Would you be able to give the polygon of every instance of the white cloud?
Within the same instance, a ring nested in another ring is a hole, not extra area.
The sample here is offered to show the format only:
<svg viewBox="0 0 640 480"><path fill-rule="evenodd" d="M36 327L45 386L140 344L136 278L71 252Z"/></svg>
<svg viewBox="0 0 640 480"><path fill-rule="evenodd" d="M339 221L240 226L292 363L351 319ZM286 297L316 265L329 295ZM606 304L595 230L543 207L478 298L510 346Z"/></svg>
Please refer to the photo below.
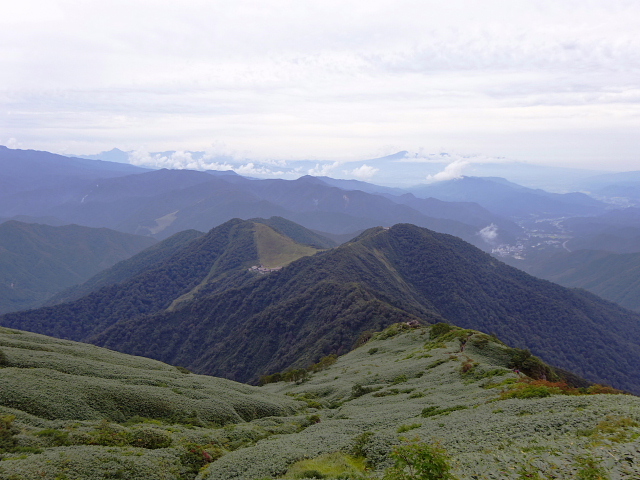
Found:
<svg viewBox="0 0 640 480"><path fill-rule="evenodd" d="M434 182L450 180L461 178L464 169L472 163L467 160L460 159L453 162L446 166L444 170L440 172L433 175L427 175L426 179L428 183L429 182Z"/></svg>
<svg viewBox="0 0 640 480"><path fill-rule="evenodd" d="M206 154L199 158L194 158L194 152L176 151L166 155L157 153L153 154L141 149L129 153L129 162L134 165L158 168L202 170L219 170L224 171L231 170L241 175L254 176L261 176L276 177L285 175L286 172L278 170L272 170L269 166L261 165L251 162L237 165L232 163L216 161Z"/></svg>
<svg viewBox="0 0 640 480"><path fill-rule="evenodd" d="M314 176L329 176L332 171L338 166L339 166L339 162L334 162L332 163L316 164L315 167L308 170L308 174Z"/></svg>
<svg viewBox="0 0 640 480"><path fill-rule="evenodd" d="M275 171L269 168L264 166L256 165L251 162L232 169L236 172L241 175L254 176L254 175L261 176L280 176L285 174L281 171Z"/></svg>
<svg viewBox="0 0 640 480"><path fill-rule="evenodd" d="M128 153L129 163L134 165L141 166L146 166L155 167L154 159L151 156L149 152L141 149L139 149Z"/></svg>
<svg viewBox="0 0 640 480"><path fill-rule="evenodd" d="M351 175L359 179L364 180L370 180L380 169L364 164L360 166L349 171L343 171L347 175Z"/></svg>
<svg viewBox="0 0 640 480"><path fill-rule="evenodd" d="M479 231L478 234L486 243L490 244L494 243L498 235L498 227L492 223Z"/></svg>

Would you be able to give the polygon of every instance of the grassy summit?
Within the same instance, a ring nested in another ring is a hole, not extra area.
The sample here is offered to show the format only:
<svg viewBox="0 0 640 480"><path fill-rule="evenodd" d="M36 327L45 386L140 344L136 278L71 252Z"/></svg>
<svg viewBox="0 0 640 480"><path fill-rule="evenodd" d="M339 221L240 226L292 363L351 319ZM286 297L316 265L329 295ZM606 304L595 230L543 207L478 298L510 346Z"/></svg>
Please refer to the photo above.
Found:
<svg viewBox="0 0 640 480"><path fill-rule="evenodd" d="M449 456L453 474L460 479L584 478L639 478L640 454L637 441L640 431L640 399L630 395L592 394L607 389L566 385L554 370L520 350L509 348L493 337L474 331L443 326L410 328L398 323L334 362L326 361L303 381L271 383L259 388L215 378L184 373L175 367L94 347L6 329L0 332L0 413L0 479L169 479L254 480L290 478L381 478L391 463L391 448L412 440L439 445ZM600 477L579 477L587 471L602 473ZM514 372L514 365L535 378ZM579 379L569 376L569 384L581 384Z"/></svg>
<svg viewBox="0 0 640 480"><path fill-rule="evenodd" d="M260 264L268 268L275 268L285 266L302 257L314 254L319 250L310 246L300 244L264 224L255 222L254 225L255 242L257 247L259 260Z"/></svg>

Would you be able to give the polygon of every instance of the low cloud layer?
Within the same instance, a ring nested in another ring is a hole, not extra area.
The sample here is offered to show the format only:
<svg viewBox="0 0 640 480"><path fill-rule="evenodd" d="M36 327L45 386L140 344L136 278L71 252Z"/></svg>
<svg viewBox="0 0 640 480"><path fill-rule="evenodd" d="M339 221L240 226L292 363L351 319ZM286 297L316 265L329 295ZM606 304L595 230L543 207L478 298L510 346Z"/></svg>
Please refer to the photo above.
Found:
<svg viewBox="0 0 640 480"><path fill-rule="evenodd" d="M345 174L356 178L362 180L371 180L374 176L379 170L378 168L370 166L366 164L364 164L359 167L355 168L352 170L348 170L344 171Z"/></svg>
<svg viewBox="0 0 640 480"><path fill-rule="evenodd" d="M491 245L495 244L495 242L498 236L498 227L492 223L479 231L478 234L485 242Z"/></svg>
<svg viewBox="0 0 640 480"><path fill-rule="evenodd" d="M472 162L465 160L457 160L446 166L444 170L433 175L427 175L426 179L427 183L430 183L442 181L452 180L461 178L464 170Z"/></svg>

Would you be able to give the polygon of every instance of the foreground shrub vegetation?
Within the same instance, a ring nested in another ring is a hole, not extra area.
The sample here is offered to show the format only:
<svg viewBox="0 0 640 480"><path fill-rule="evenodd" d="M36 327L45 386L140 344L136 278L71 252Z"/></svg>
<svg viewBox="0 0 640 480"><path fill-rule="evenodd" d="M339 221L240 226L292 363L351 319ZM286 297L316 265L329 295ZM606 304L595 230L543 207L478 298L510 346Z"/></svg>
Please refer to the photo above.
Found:
<svg viewBox="0 0 640 480"><path fill-rule="evenodd" d="M526 351L507 347L495 337L445 324L426 327L402 323L366 337L355 350L341 357L323 357L296 379L284 375L256 387L198 375L152 360L129 356L90 346L7 329L0 330L0 480L95 480L119 478L137 480L264 480L313 478L353 480L592 479L640 478L640 400L611 388L590 384L547 365Z"/></svg>

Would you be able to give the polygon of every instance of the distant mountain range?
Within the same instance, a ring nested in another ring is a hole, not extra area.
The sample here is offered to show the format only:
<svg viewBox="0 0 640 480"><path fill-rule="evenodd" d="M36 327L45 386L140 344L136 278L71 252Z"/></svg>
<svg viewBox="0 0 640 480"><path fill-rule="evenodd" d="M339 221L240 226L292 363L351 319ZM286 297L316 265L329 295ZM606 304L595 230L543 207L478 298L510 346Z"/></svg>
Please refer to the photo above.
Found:
<svg viewBox="0 0 640 480"><path fill-rule="evenodd" d="M227 172L200 172L185 170L159 170L129 175L124 171L135 167L114 163L75 159L66 159L54 182L44 185L39 176L32 178L29 172L38 170L35 161L47 163L49 171L57 165L57 159L49 154L8 150L4 160L22 164L24 181L33 185L33 189L4 194L0 200L0 217L30 219L56 224L73 223L93 227L106 227L129 233L148 235L161 239L187 229L206 231L232 218L283 217L318 231L338 235L349 235L377 225L391 225L398 222L407 222L459 236L483 248L490 248L492 243L478 234L481 229L493 224L497 232L491 242L513 242L521 229L511 221L489 212L476 204L439 202L434 199L423 199L407 195L391 195L392 189L382 189L380 194L350 189L358 186L373 192L376 187L367 188L365 184L343 183L342 188L334 186L338 182L307 176L294 180L253 180ZM98 165L90 171L85 165Z"/></svg>
<svg viewBox="0 0 640 480"><path fill-rule="evenodd" d="M525 346L548 361L591 379L640 392L640 378L636 373L640 359L640 316L584 292L572 291L535 278L506 265L457 238L407 224L372 229L340 247L320 253L312 247L305 247L269 226L251 221L231 220L187 244L172 255L143 269L131 270L131 276L114 285L96 285L101 288L71 303L1 316L0 325L95 343L128 353L152 357L201 372L239 380L256 380L259 375L313 362L325 355L349 351L360 336L398 321L448 322L493 333L517 346ZM249 267L260 264L281 270L264 273L249 271Z"/></svg>
<svg viewBox="0 0 640 480"><path fill-rule="evenodd" d="M292 180L248 178L229 170L236 158L210 158L202 152L161 152L150 156L166 166L182 155L220 168L215 171L143 169L126 164L130 155L117 149L89 159L0 148L0 478L138 478L148 480L254 480L258 478L379 478L393 460L392 450L412 438L439 439L435 452L451 460L455 476L468 480L505 473L506 477L639 477L638 398L595 382L640 394L640 179L636 172L589 177L566 170L557 185L576 182L585 193L558 194L519 185L496 175L501 166L469 164L467 174L494 172L490 177L465 176L404 189L326 176L346 166L309 161L297 170L317 173ZM349 165L370 173L415 172L416 184L424 175L424 158L402 153ZM542 177L562 170L518 165L514 169ZM441 153L433 174L455 158ZM260 388L228 380L263 384Z"/></svg>
<svg viewBox="0 0 640 480"><path fill-rule="evenodd" d="M456 162L463 164L462 171L466 176L503 177L511 181L528 187L562 192L588 189L601 179L611 178L614 184L618 179L608 171L539 165L496 158L458 155L444 152L428 154L403 150L379 157L355 161L338 162L324 159L264 160L257 158L245 158L230 154L200 151L126 152L115 148L98 154L77 156L86 159L126 163L133 162L149 168L166 168L173 169L192 168L196 165L201 169L236 169L246 175L262 178L284 177L291 179L306 174L317 176L328 175L343 182L358 182L364 172L368 172L367 180L405 188L421 183L443 171L450 164Z"/></svg>
<svg viewBox="0 0 640 480"><path fill-rule="evenodd" d="M518 217L526 217L531 215L562 216L593 215L605 212L606 205L582 193L554 194L539 189L535 190L518 185L501 178L483 177L462 177L462 178L411 188L411 192L420 197L432 197L445 201L452 201L475 202L495 214L509 218Z"/></svg>

